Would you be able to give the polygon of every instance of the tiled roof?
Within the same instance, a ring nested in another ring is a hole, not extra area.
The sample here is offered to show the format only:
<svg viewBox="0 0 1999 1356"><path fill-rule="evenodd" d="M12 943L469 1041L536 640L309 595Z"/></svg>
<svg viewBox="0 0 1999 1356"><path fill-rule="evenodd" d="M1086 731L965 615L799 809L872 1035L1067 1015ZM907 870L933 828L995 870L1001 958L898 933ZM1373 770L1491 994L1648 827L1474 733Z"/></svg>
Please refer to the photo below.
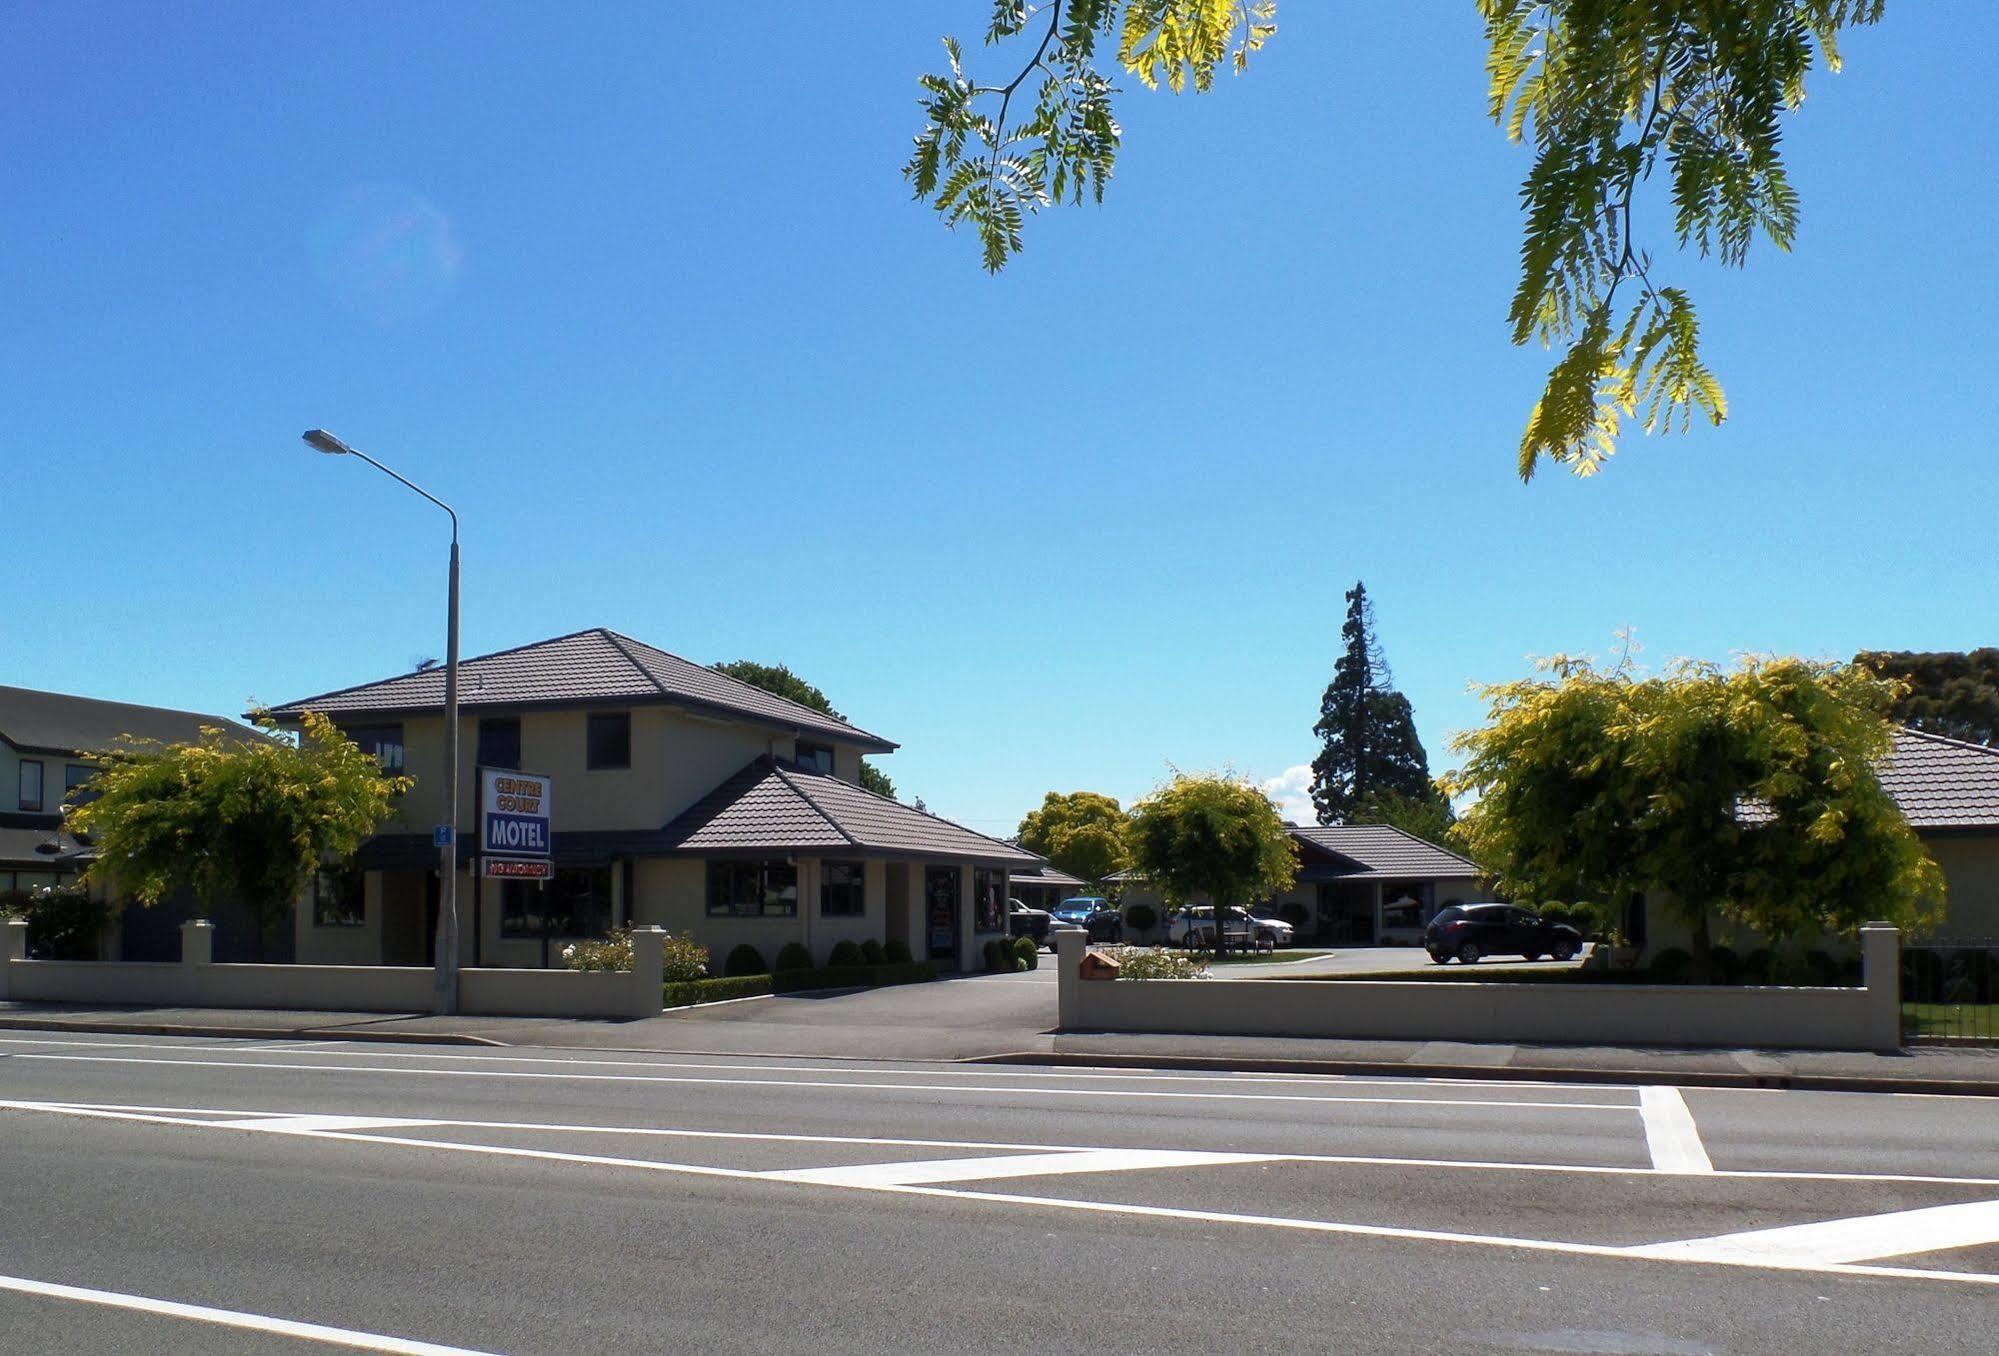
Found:
<svg viewBox="0 0 1999 1356"><path fill-rule="evenodd" d="M829 852L961 860L1011 867L1037 866L1041 859L1019 848L876 795L831 775L806 771L789 762L765 756L754 760L666 826L660 837L665 850L691 854Z"/></svg>
<svg viewBox="0 0 1999 1356"><path fill-rule="evenodd" d="M1293 836L1310 845L1351 861L1356 869L1337 872L1344 876L1386 876L1424 878L1476 877L1480 870L1472 861L1400 829L1383 825L1296 826L1290 829Z"/></svg>
<svg viewBox="0 0 1999 1356"><path fill-rule="evenodd" d="M197 739L201 726L213 726L250 740L260 736L231 720L218 716L0 685L0 737L18 749L34 752L88 753L109 750L125 736L163 742L189 742Z"/></svg>
<svg viewBox="0 0 1999 1356"><path fill-rule="evenodd" d="M1082 879L1062 871L1044 860L1038 867L1016 869L1011 872L1011 879L1017 884L1046 886L1068 890L1084 887L1089 883Z"/></svg>
<svg viewBox="0 0 1999 1356"><path fill-rule="evenodd" d="M4 812L0 817L0 865L9 870L74 871L88 864L95 855L94 849L60 828L60 816ZM57 851L46 850L53 846Z"/></svg>
<svg viewBox="0 0 1999 1356"><path fill-rule="evenodd" d="M1892 750L1877 766L1877 776L1911 825L1918 830L1999 827L1999 749L1950 739L1903 727L1896 730Z"/></svg>
<svg viewBox="0 0 1999 1356"><path fill-rule="evenodd" d="M892 751L896 744L848 723L604 628L593 629L459 662L460 708L469 711L552 705L661 703L727 714L759 724L814 734L876 751ZM332 716L442 711L445 673L439 665L396 677L300 699L272 709L275 716L295 719L308 709Z"/></svg>

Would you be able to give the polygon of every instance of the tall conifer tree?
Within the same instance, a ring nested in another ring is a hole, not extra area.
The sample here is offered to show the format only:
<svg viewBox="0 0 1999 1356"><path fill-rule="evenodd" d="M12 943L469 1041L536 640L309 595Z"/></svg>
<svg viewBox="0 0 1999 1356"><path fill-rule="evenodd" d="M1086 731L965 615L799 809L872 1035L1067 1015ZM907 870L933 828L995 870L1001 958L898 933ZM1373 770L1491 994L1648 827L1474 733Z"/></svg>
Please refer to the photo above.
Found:
<svg viewBox="0 0 1999 1356"><path fill-rule="evenodd" d="M1392 678L1375 636L1372 609L1362 581L1346 593L1347 613L1342 632L1344 649L1322 699L1320 718L1313 730L1323 745L1313 764L1312 797L1320 824L1341 824L1381 796L1399 796L1414 801L1432 801L1438 794L1429 776L1426 753L1415 731L1410 702L1392 687Z"/></svg>

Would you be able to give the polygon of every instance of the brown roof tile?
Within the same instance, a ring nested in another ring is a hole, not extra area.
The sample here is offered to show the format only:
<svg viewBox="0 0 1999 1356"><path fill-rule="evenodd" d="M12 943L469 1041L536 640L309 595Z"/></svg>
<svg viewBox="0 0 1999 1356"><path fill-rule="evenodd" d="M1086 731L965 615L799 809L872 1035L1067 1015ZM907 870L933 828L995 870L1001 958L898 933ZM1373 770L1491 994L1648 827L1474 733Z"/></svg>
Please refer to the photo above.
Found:
<svg viewBox="0 0 1999 1356"><path fill-rule="evenodd" d="M465 660L459 664L460 707L469 711L552 705L661 703L725 713L759 724L808 733L878 751L894 750L896 744L859 727L602 627ZM441 711L443 705L444 671L433 666L396 677L292 701L273 709L273 715L294 719L307 709L333 716Z"/></svg>
<svg viewBox="0 0 1999 1356"><path fill-rule="evenodd" d="M1902 727L1896 730L1892 750L1877 766L1878 779L1916 830L1999 827L1999 749L1963 742Z"/></svg>

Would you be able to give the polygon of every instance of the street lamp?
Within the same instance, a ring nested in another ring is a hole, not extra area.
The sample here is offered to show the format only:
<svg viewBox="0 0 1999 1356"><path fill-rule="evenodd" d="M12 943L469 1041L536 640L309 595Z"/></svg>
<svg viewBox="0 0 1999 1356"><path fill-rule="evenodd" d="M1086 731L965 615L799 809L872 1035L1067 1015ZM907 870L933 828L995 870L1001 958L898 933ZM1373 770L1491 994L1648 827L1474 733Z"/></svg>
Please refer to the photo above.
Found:
<svg viewBox="0 0 1999 1356"><path fill-rule="evenodd" d="M440 904L436 935L434 1006L438 1014L455 1014L459 1007L459 946L457 897L458 753L459 723L457 673L459 647L459 566L458 517L450 506L395 471L322 429L311 429L302 435L305 443L324 454L358 457L445 511L451 518L452 531L449 559L447 655L445 673L444 793L446 840L439 844Z"/></svg>

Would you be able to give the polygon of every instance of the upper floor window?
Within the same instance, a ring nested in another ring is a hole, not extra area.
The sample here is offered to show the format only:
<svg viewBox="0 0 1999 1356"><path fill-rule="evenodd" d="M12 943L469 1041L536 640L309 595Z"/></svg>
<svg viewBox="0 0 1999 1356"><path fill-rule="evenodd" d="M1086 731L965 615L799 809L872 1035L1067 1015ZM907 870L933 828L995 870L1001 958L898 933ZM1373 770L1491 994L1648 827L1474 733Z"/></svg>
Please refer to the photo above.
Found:
<svg viewBox="0 0 1999 1356"><path fill-rule="evenodd" d="M521 761L521 723L519 717L481 718L478 725L477 762L480 766L519 770Z"/></svg>
<svg viewBox="0 0 1999 1356"><path fill-rule="evenodd" d="M803 769L831 775L834 771L834 749L830 746L801 740L796 743L795 760Z"/></svg>
<svg viewBox="0 0 1999 1356"><path fill-rule="evenodd" d="M821 915L829 917L861 917L865 912L864 863L826 861L821 865Z"/></svg>
<svg viewBox="0 0 1999 1356"><path fill-rule="evenodd" d="M44 763L34 760L22 760L19 765L18 808L22 811L40 811L44 810Z"/></svg>
<svg viewBox="0 0 1999 1356"><path fill-rule="evenodd" d="M65 764L64 775L64 788L66 795L84 785L94 773L95 769L85 765L71 763Z"/></svg>
<svg viewBox="0 0 1999 1356"><path fill-rule="evenodd" d="M791 917L797 914L797 882L795 865L781 860L762 861L710 861L707 868L707 912L709 916Z"/></svg>
<svg viewBox="0 0 1999 1356"><path fill-rule="evenodd" d="M405 750L403 728L400 723L349 727L343 733L364 752L373 755L384 772L393 775L401 775L405 766Z"/></svg>
<svg viewBox="0 0 1999 1356"><path fill-rule="evenodd" d="M586 767L591 770L625 769L631 767L631 718L629 712L590 713L587 718Z"/></svg>

